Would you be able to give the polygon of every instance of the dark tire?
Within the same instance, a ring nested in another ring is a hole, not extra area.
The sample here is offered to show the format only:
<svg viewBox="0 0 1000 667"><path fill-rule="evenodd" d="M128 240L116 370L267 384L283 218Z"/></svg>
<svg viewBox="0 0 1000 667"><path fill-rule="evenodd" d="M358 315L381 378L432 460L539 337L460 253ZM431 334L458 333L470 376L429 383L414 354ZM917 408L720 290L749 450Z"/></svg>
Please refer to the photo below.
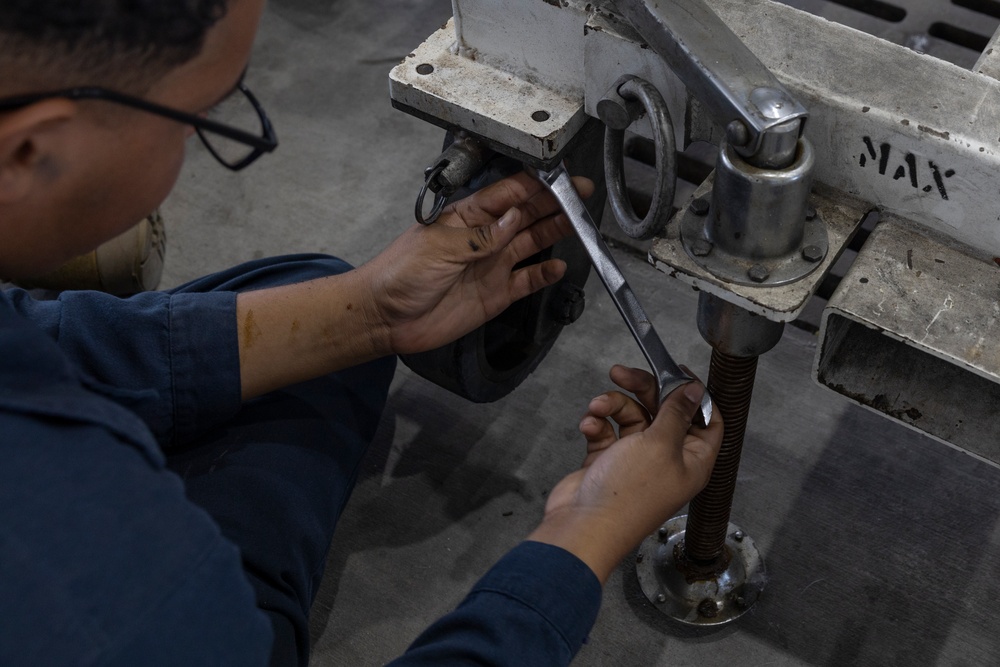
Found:
<svg viewBox="0 0 1000 667"><path fill-rule="evenodd" d="M584 308L584 287L591 268L590 261L581 243L574 235L525 261L526 265L552 258L564 259L569 269L560 282L513 304L496 318L449 345L427 352L402 356L403 362L417 374L473 402L493 402L510 393L534 371L554 344L563 328L577 319ZM592 119L579 133L567 151L565 159L571 174L585 176L594 181L596 190L585 206L599 226L606 200L603 160L603 124ZM499 155L488 162L482 173L473 179L468 186L454 195L453 199L461 198L523 168L522 164L514 159Z"/></svg>

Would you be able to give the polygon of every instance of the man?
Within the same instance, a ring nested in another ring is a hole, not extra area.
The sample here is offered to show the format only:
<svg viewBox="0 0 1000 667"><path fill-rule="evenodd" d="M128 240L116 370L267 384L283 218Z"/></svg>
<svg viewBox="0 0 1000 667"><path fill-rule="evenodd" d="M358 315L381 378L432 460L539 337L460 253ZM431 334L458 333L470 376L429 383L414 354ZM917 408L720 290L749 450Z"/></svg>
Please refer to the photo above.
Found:
<svg viewBox="0 0 1000 667"><path fill-rule="evenodd" d="M384 404L396 354L433 349L481 325L517 299L559 280L566 268L557 260L514 270L515 265L569 233L553 199L523 173L490 187L448 209L433 227L413 226L373 261L355 270L329 257L302 255L251 262L162 293L147 293L125 300L94 292L69 292L45 302L11 288L0 299L0 664L307 664L309 610L334 528ZM23 280L49 271L119 233L159 205L177 179L187 138L196 131L224 165L240 170L276 144L260 104L241 83L264 0L92 0L16 0L0 10L0 278ZM689 428L703 389L689 384L656 410L655 388L648 373L615 367L611 378L639 400L614 391L594 399L580 427L588 444L584 466L554 488L540 526L484 577L463 604L420 637L399 664L474 662L563 665L571 660L594 620L603 582L626 552L704 486L722 436L718 418L706 429ZM242 100L254 110L256 127L217 125L211 111L226 99ZM236 156L221 146L229 141L249 150Z"/></svg>

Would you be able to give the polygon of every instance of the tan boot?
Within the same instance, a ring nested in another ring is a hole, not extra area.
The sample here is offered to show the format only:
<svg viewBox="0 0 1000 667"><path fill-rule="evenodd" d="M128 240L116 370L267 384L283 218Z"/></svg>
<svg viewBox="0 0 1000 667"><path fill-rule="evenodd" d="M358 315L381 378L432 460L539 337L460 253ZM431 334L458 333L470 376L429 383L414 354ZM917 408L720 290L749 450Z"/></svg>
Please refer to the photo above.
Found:
<svg viewBox="0 0 1000 667"><path fill-rule="evenodd" d="M18 284L23 287L56 290L97 290L120 296L124 296L155 289L159 283L163 269L166 239L162 217L157 210L125 232L103 244L93 251L70 260L52 273Z"/></svg>

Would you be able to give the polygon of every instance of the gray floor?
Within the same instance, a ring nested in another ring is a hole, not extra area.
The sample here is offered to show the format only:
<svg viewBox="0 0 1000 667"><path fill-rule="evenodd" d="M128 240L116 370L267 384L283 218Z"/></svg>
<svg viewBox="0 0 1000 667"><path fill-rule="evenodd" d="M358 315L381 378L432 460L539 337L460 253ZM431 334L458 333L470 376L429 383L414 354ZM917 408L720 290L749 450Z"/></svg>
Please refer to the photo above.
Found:
<svg viewBox="0 0 1000 667"><path fill-rule="evenodd" d="M663 620L639 592L632 564L625 562L606 587L603 611L577 665L1000 665L1000 617L1000 470L856 407L808 379L816 338L790 327L781 343L761 360L733 516L761 547L771 579L760 602L739 622L718 632L692 633ZM548 489L581 462L583 447L575 428L589 398L608 387L607 370L613 363L643 364L638 352L600 285L591 283L585 316L566 331L541 367L512 396L492 405L469 404L400 368L385 418L339 529L313 617L314 665L377 665L400 653L424 626L459 602L466 590L499 556L525 536L540 518ZM375 254L411 222L412 203L425 165L440 150L441 131L390 108L387 93L387 70L451 15L448 0L271 0L247 80L272 114L282 145L278 152L238 175L226 173L194 143L180 186L164 207L169 237L164 287L250 258L297 251L326 251L360 264ZM696 295L627 253L620 261L676 358L704 374L710 353L694 327Z"/></svg>

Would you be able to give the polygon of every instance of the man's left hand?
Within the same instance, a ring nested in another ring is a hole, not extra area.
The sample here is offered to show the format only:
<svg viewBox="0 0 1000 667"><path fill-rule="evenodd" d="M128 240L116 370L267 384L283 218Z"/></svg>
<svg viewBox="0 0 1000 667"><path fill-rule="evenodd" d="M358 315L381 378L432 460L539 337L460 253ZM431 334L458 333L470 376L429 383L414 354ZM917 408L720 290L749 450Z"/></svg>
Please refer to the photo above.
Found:
<svg viewBox="0 0 1000 667"><path fill-rule="evenodd" d="M561 279L567 268L562 260L554 259L514 269L516 265L571 233L571 227L551 194L536 179L523 172L493 184L464 199L447 206L435 223L427 226L415 224L382 253L360 269L370 286L371 308L392 353L412 353L434 349L455 340L499 314L512 303ZM573 182L583 197L591 195L594 186L588 179L576 178Z"/></svg>

